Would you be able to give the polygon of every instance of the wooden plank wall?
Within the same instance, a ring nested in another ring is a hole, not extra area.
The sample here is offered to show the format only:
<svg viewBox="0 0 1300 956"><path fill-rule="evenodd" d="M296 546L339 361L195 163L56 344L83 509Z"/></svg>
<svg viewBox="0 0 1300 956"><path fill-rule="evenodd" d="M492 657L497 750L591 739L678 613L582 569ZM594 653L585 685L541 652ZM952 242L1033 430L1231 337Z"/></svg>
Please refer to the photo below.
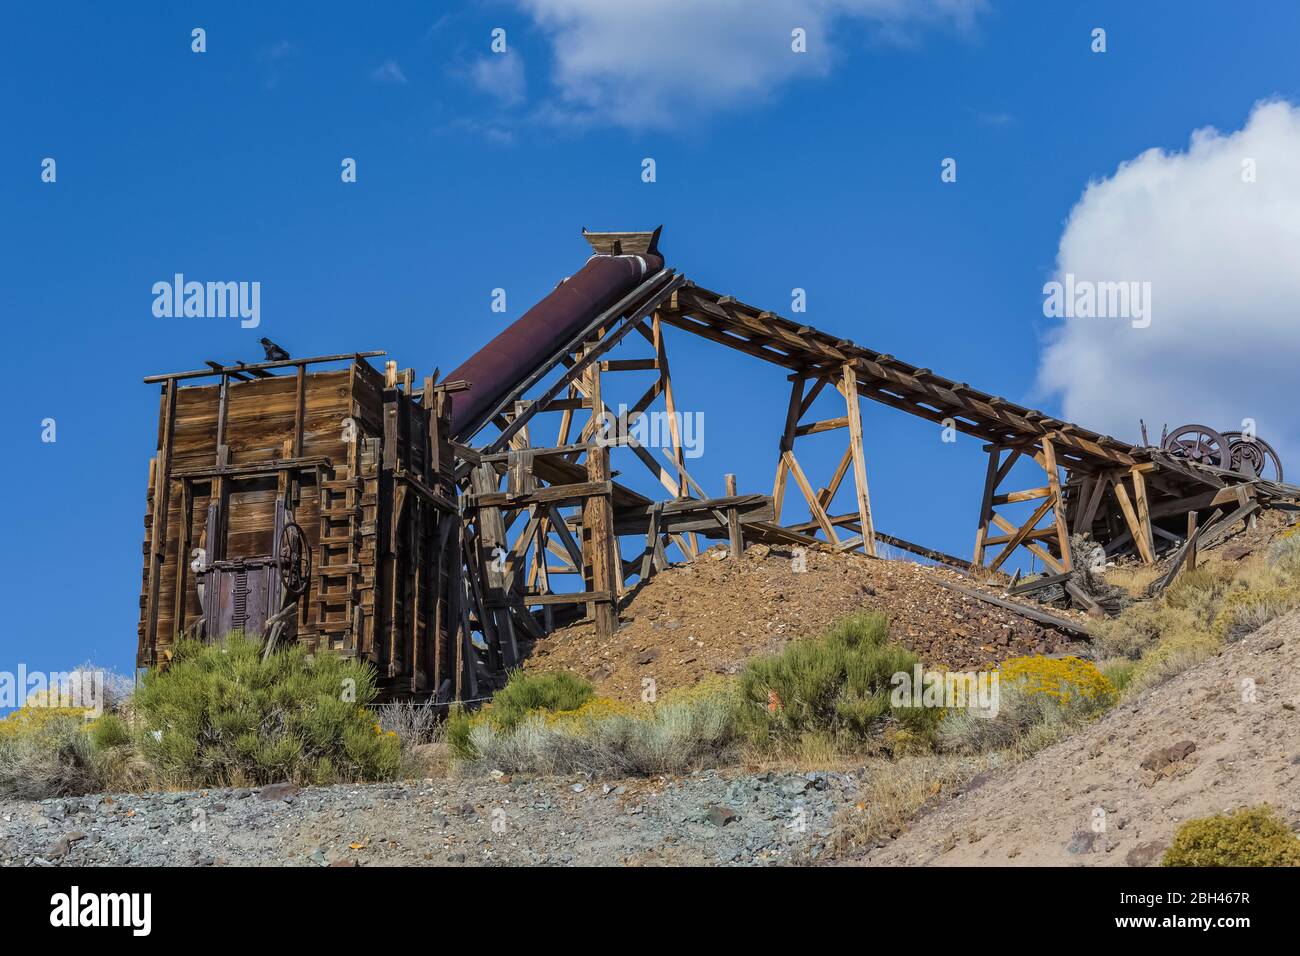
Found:
<svg viewBox="0 0 1300 956"><path fill-rule="evenodd" d="M159 576L157 621L152 634L147 634L150 541L159 501L157 457L151 463L147 497L138 662L142 667L167 659L179 623L175 598L187 525L190 548L183 554L187 583L182 612L188 624L200 614L199 600L188 567L192 548L212 548L206 523L216 479L201 477L190 479L191 495L184 495L185 481L174 476L170 483L162 561ZM359 362L348 369L312 373L305 376L300 457L324 457L343 466L348 465L351 448L343 439L344 418L355 417L360 439L381 435L381 376ZM225 426L226 464L234 467L284 459L286 444L295 442L296 375L281 375L244 382L230 381ZM217 429L220 405L219 384L177 387L170 469L172 476L212 469L218 464ZM228 556L271 553L277 492L275 474L243 482L228 494ZM297 518L314 550L319 544L318 491L309 480L303 482L296 505ZM157 445L160 455L165 445L165 386L160 405Z"/></svg>

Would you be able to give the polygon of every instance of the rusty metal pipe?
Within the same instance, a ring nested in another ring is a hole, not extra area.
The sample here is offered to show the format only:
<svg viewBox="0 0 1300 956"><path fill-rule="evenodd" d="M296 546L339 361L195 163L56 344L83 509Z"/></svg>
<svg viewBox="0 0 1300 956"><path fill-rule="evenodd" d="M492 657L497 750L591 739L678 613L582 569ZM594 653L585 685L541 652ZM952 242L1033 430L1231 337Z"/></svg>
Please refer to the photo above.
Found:
<svg viewBox="0 0 1300 956"><path fill-rule="evenodd" d="M571 338L647 278L663 270L663 257L656 253L648 252L636 255L593 255L587 263L445 378L450 381L459 380L469 383L470 388L454 395L450 432L456 440L465 441L483 424L480 418Z"/></svg>

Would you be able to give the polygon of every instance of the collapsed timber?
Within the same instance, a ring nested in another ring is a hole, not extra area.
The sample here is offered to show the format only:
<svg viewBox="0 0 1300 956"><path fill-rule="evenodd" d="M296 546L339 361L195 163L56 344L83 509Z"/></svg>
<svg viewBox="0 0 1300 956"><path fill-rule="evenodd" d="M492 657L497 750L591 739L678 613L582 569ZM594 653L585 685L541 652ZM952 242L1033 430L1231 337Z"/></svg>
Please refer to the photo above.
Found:
<svg viewBox="0 0 1300 956"><path fill-rule="evenodd" d="M675 556L694 559L715 539L737 559L753 544L876 554L880 543L966 573L969 583L944 585L1076 634L1080 626L981 585L1019 553L1032 555L1084 610L1096 610L1073 583L1072 537L1094 542L1108 559L1131 557L1149 565L1173 553L1172 570L1268 507L1296 508L1300 488L1195 460L1169 449L1129 445L707 290L665 265L654 233L584 233L595 254L578 271L444 380L386 362L382 373L368 362L382 351L226 365L146 378L161 388L157 453L150 463L137 663L164 667L179 636L216 637L234 630L263 635L268 655L282 640L365 659L377 667L384 696L448 702L486 697L521 660L521 648L582 617L606 640L618 630L620 610ZM665 337L672 327L786 369L791 393L776 443L776 474L769 493L740 493L736 476L728 474L724 496L709 496L689 471ZM863 398L979 438L988 457L970 561L883 532L873 524L860 405ZM829 481L817 488L795 453L798 439L834 432L847 444ZM610 436L608 421L633 423L660 402L670 441L661 461L624 426ZM654 499L616 480L614 456L644 468L662 492ZM1007 490L1012 469L1027 462L1041 472L1040 485ZM791 485L809 518L782 523ZM842 402L842 414L809 418L822 396ZM628 395L613 393L639 374L650 379ZM555 439L536 442L549 418Z"/></svg>

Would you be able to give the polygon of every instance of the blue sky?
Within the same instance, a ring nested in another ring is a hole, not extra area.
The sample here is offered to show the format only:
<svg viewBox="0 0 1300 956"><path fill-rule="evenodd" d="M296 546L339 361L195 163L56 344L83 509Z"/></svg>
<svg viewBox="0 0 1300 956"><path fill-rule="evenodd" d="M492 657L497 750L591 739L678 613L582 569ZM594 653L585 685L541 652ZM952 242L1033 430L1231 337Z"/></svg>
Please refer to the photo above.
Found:
<svg viewBox="0 0 1300 956"><path fill-rule="evenodd" d="M67 667L88 658L129 671L135 651L145 481L156 430L157 392L139 379L216 360L258 359L261 334L302 355L382 348L420 374L453 367L586 260L579 230L663 227L667 261L700 284L788 316L792 287L808 290L807 323L1018 401L1059 412L1063 397L1040 386L1039 367L1054 327L1042 312L1042 284L1053 275L1067 219L1086 188L1149 149L1185 150L1194 129L1241 130L1258 100L1300 101L1300 4L952 2L964 16L937 15L934 4L861 2L718 4L698 24L685 3L661 3L651 29L579 0L475 4L57 4L10 6L0 16L0 278L9 340L3 354L5 579L11 591L0 669ZM984 466L976 439L941 444L934 427L870 402L863 406L872 497L879 529L968 556ZM784 372L680 334L668 340L680 404L706 414L706 454L692 469L710 492L721 493L723 472L738 472L742 491L769 491L786 397ZM178 271L196 279L260 281L262 326L252 331L231 320L153 318L151 286ZM799 449L806 468L824 483L840 452L834 441ZM1151 399L1170 421L1197 418L1196 390L1171 400L1168 388ZM808 23L810 59L787 64L789 29ZM1253 374L1248 352L1230 350L1216 368L1241 378ZM510 66L486 59L495 27L507 30ZM1078 418L1131 440L1147 397L1135 396L1129 430ZM340 182L341 158L357 159L358 182ZM942 158L958 160L958 182L940 182ZM507 314L489 310L494 287L507 289ZM41 442L41 419L57 419L57 443ZM1107 52L1090 52L1092 28L1107 30ZM192 28L207 30L207 52L191 52ZM57 160L57 182L41 182L42 158ZM656 159L657 183L641 182L641 160Z"/></svg>

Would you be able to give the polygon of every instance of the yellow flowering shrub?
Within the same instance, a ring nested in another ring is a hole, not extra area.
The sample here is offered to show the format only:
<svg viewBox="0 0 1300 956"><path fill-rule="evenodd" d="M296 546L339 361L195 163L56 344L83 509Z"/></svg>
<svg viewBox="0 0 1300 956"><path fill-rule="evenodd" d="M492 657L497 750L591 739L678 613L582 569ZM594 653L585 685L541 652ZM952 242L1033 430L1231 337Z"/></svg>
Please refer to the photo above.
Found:
<svg viewBox="0 0 1300 956"><path fill-rule="evenodd" d="M53 720L68 718L86 720L88 730L90 713L86 708L67 706L61 706L59 696L46 691L40 691L30 695L22 706L0 721L0 738L11 738L35 733Z"/></svg>
<svg viewBox="0 0 1300 956"><path fill-rule="evenodd" d="M585 724L617 716L625 716L632 717L640 715L644 708L637 705L602 697L594 697L575 709L555 711L538 710L534 712L543 716L547 724L552 726L560 724L567 725L578 731Z"/></svg>
<svg viewBox="0 0 1300 956"><path fill-rule="evenodd" d="M1300 867L1300 840L1271 807L1261 806L1241 809L1230 815L1220 815L1188 821L1181 826L1163 857L1162 865L1167 867L1188 866L1204 867L1281 866Z"/></svg>
<svg viewBox="0 0 1300 956"><path fill-rule="evenodd" d="M1063 705L1082 704L1103 707L1113 702L1116 695L1115 688L1093 663L1075 657L1053 658L1038 656L1028 656L1005 660L999 667L1000 682L1013 682L1027 695L1044 695Z"/></svg>

